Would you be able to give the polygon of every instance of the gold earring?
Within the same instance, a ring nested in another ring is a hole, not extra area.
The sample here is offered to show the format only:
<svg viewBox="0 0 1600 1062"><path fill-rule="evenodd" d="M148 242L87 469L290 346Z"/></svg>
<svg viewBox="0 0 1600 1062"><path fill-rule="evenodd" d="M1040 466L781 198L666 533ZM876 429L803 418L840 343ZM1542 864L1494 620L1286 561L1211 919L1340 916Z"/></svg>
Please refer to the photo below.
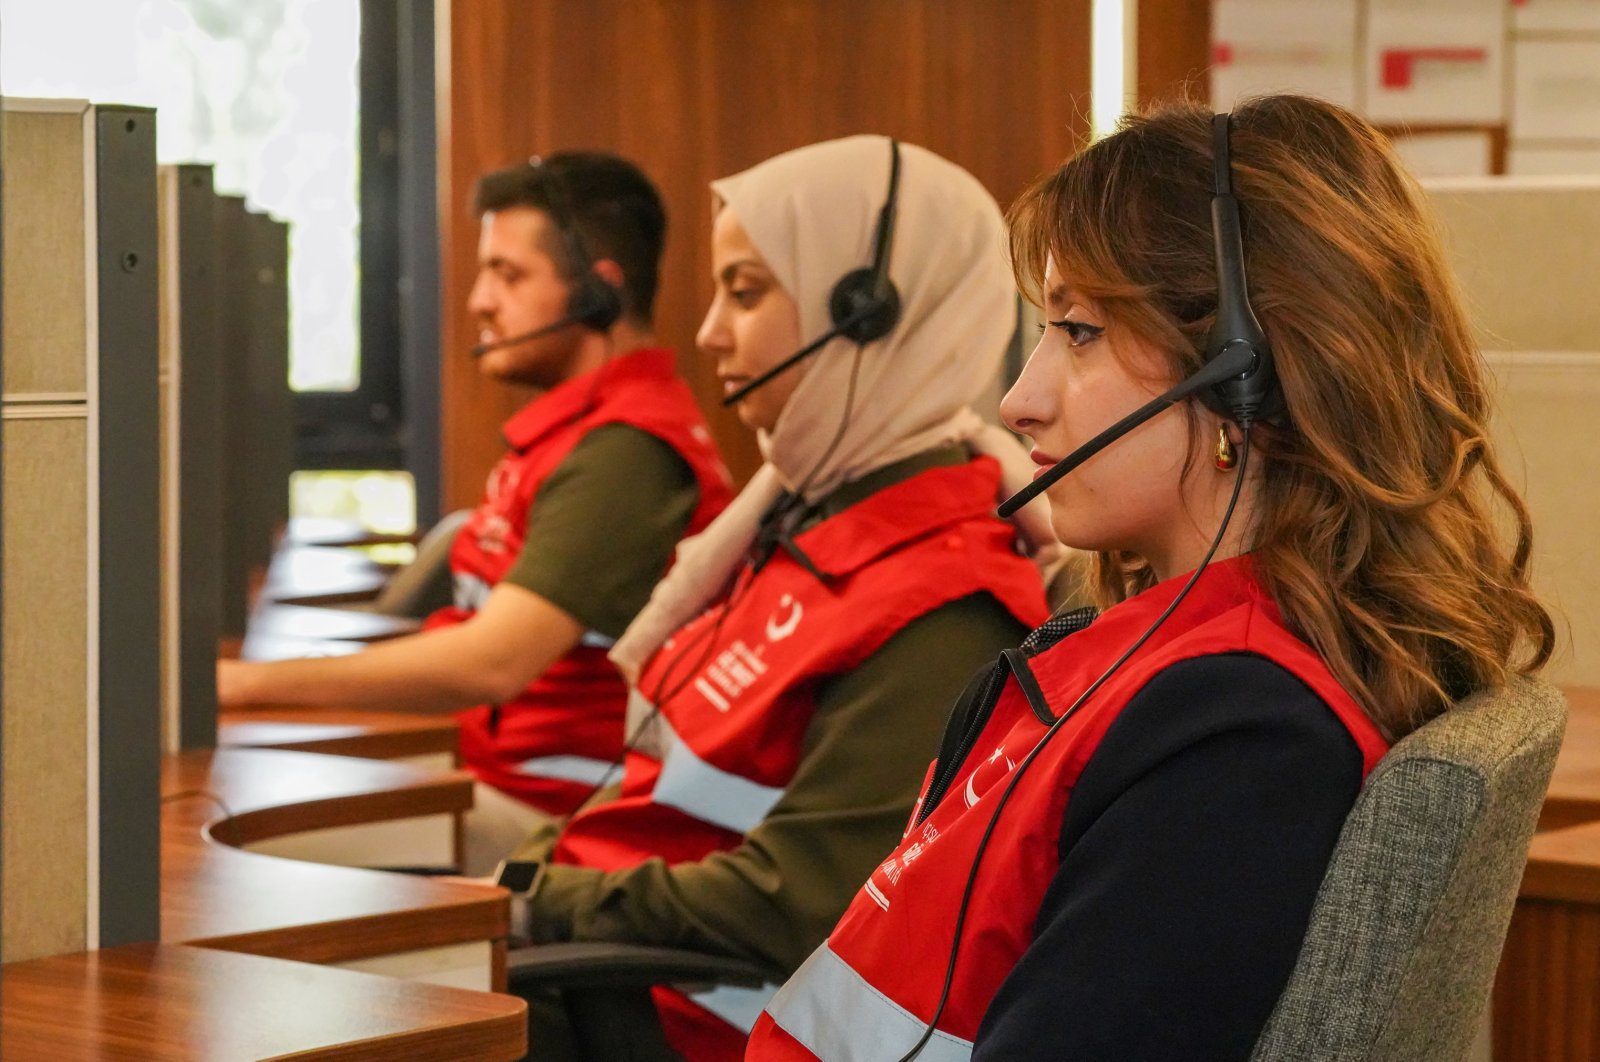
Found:
<svg viewBox="0 0 1600 1062"><path fill-rule="evenodd" d="M1214 464L1219 472L1229 472L1237 465L1237 456L1227 430L1227 426L1225 422L1219 426L1218 436L1214 452Z"/></svg>

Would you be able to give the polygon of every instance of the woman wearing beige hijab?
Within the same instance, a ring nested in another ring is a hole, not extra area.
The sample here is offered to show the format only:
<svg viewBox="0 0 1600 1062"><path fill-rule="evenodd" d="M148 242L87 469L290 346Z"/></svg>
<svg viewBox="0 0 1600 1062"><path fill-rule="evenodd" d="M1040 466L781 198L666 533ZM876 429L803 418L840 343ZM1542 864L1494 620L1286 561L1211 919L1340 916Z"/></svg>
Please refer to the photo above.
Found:
<svg viewBox="0 0 1600 1062"><path fill-rule="evenodd" d="M894 169L888 270L900 311L888 333L862 343L840 336L741 399L739 414L757 433L767 463L719 520L681 547L675 569L616 647L613 658L632 683L628 752L619 785L518 854L539 866L514 918L531 941L608 940L674 945L761 961L779 983L825 935L878 858L899 839L951 703L973 673L1045 617L1040 569L1058 555L1045 511L1027 511L1015 526L992 515L997 500L1026 482L1032 466L1011 436L981 420L969 406L994 381L1016 317L999 210L977 181L958 167L920 148L865 135L801 148L714 184L713 268L717 290L697 341L732 394L835 325L828 301L841 275L872 263ZM722 989L685 995L661 988L655 997L667 1041L688 1059L736 1058L771 990ZM555 1011L534 1000L533 1058L576 1053Z"/></svg>

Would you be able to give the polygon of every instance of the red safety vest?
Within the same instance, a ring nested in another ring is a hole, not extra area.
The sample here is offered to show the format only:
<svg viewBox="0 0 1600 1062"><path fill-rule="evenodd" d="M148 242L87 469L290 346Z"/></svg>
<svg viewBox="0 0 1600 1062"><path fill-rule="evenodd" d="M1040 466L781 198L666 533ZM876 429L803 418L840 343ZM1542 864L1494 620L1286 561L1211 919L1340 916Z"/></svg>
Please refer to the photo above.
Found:
<svg viewBox="0 0 1600 1062"><path fill-rule="evenodd" d="M731 499L731 481L690 391L675 372L673 352L663 349L644 349L613 358L601 368L565 381L529 403L503 426L509 450L488 476L484 499L455 538L450 559L456 601L427 619L429 629L470 619L513 564L522 550L529 508L543 482L590 431L611 424L628 424L662 440L684 459L695 475L700 497L685 534L701 531ZM626 685L606 656L612 639L592 631L515 698L499 706L481 706L460 712L460 750L467 768L480 780L551 814L569 814L586 798L621 754ZM624 483L629 470L617 469L618 483Z"/></svg>
<svg viewBox="0 0 1600 1062"><path fill-rule="evenodd" d="M721 602L678 631L646 664L629 708L628 732L637 734L617 800L579 814L566 828L552 854L553 861L611 870L632 867L654 856L676 865L736 847L777 803L799 766L819 684L860 664L915 618L962 597L987 591L1024 625L1041 621L1046 610L1038 570L1015 550L1015 528L992 515L1000 479L998 465L986 456L959 466L933 468L884 489L794 537L794 544L826 579L820 580L782 549L753 576L746 570L726 607ZM763 990L723 988L689 997L661 988L655 996L669 1042L690 1060L738 1059L749 1030L776 986Z"/></svg>
<svg viewBox="0 0 1600 1062"><path fill-rule="evenodd" d="M954 937L955 917L978 843L1010 771L1029 753L1048 726L1032 710L1014 676L1008 679L990 717L933 813L910 827L896 850L874 871L826 942L813 953L767 1007L751 1037L747 1059L837 1062L894 1062L920 1037L937 1005ZM962 934L954 980L935 1034L918 1057L925 1062L959 1062L969 1057L980 1021L1002 981L1029 946L1043 895L1058 870L1060 833L1066 805L1078 777L1119 712L1157 673L1183 660L1212 654L1247 652L1268 658L1297 676L1330 707L1362 750L1364 777L1388 749L1386 741L1313 650L1287 630L1276 607L1254 579L1247 557L1212 564L1167 623L1062 726L1017 785L998 820L979 870ZM1053 713L1062 712L1155 620L1187 579L1169 580L1109 610L1088 627L1031 658L1031 669Z"/></svg>

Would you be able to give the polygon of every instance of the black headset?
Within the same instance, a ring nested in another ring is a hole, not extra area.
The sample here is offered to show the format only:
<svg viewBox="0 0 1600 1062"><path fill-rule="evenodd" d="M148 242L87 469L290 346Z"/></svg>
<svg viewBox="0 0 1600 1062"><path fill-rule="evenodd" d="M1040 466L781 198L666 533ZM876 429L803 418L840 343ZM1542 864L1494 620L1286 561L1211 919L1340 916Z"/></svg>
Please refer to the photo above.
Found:
<svg viewBox="0 0 1600 1062"><path fill-rule="evenodd" d="M1246 428L1259 418L1283 412L1283 395L1277 384L1270 346L1249 301L1238 202L1232 191L1229 113L1215 114L1212 121L1213 172L1212 227L1217 277L1217 309L1206 342L1206 362L1197 372L1102 432L1064 458L998 507L999 516L1009 517L1096 453L1175 403L1191 396L1198 397L1208 408Z"/></svg>
<svg viewBox="0 0 1600 1062"><path fill-rule="evenodd" d="M585 245L565 179L549 167L536 155L528 160L531 181L543 189L547 215L560 234L565 249L563 267L577 274L570 282L566 311L560 318L532 331L474 346L470 353L476 358L495 350L524 343L577 325L595 332L605 332L622 316L624 308L620 290L596 272L594 259Z"/></svg>
<svg viewBox="0 0 1600 1062"><path fill-rule="evenodd" d="M566 317L575 323L595 331L607 331L623 314L623 305L620 289L595 272L595 260L585 243L565 178L535 156L529 160L536 176L544 185L549 212L566 245L568 264L577 274L570 287Z"/></svg>
<svg viewBox="0 0 1600 1062"><path fill-rule="evenodd" d="M1212 126L1214 192L1211 208L1218 291L1216 314L1207 338L1206 355L1208 365L1233 353L1249 358L1246 371L1229 376L1198 393L1201 401L1214 411L1243 426L1261 417L1277 415L1283 408L1282 391L1277 385L1270 345L1249 301L1238 199L1233 195L1230 138L1230 113L1214 114Z"/></svg>
<svg viewBox="0 0 1600 1062"><path fill-rule="evenodd" d="M828 301L831 328L819 337L726 396L722 405L731 406L834 339L842 336L862 345L881 339L893 329L901 314L901 297L888 272L892 252L901 165L900 147L897 140L890 138L891 160L888 188L874 234L872 265L847 272L831 289Z"/></svg>

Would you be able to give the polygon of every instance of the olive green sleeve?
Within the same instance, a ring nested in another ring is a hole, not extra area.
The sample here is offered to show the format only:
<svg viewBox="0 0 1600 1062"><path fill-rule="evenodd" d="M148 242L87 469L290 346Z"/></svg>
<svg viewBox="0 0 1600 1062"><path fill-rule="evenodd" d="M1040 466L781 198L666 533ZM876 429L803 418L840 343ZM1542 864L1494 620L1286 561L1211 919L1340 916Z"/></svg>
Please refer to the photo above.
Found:
<svg viewBox="0 0 1600 1062"><path fill-rule="evenodd" d="M636 427L616 423L595 429L585 436L541 485L530 507L523 549L503 580L542 596L592 630L616 639L641 609L664 572L698 502L698 486L687 462L663 441Z"/></svg>
<svg viewBox="0 0 1600 1062"><path fill-rule="evenodd" d="M534 941L611 940L678 946L764 961L779 971L792 971L825 937L877 862L893 848L904 829L953 702L977 669L1026 635L1026 630L986 592L947 604L908 625L859 667L823 688L805 737L801 763L784 796L736 849L672 867L656 857L632 869L608 873L585 867L548 866L531 902L529 926Z"/></svg>

